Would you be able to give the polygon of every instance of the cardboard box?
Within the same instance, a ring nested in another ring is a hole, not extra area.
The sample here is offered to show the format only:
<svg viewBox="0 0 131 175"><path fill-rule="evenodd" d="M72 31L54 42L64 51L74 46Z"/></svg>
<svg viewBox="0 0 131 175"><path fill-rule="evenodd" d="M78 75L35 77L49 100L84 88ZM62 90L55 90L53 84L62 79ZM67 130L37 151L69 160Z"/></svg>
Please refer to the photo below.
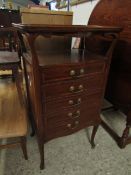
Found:
<svg viewBox="0 0 131 175"><path fill-rule="evenodd" d="M21 11L21 15L22 23L25 24L50 24L71 25L72 23L73 12L56 11L51 11L45 8L21 8L20 13Z"/></svg>

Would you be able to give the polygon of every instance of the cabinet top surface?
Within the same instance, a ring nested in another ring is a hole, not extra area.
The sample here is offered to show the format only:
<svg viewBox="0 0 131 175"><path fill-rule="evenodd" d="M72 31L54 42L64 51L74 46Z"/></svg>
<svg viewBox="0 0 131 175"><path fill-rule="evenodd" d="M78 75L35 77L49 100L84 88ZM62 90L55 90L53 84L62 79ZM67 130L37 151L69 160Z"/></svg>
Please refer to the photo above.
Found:
<svg viewBox="0 0 131 175"><path fill-rule="evenodd" d="M34 33L51 33L51 32L55 34L65 34L78 33L95 32L120 32L122 29L122 27L116 26L106 26L90 25L54 25L38 24L13 24L13 26L17 28L17 29L23 31L21 32Z"/></svg>

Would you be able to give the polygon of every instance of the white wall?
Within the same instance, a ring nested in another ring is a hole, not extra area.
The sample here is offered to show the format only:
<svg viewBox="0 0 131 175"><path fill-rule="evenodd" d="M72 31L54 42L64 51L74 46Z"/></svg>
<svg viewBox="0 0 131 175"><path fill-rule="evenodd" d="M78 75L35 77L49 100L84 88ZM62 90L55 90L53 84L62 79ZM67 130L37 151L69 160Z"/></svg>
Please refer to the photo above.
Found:
<svg viewBox="0 0 131 175"><path fill-rule="evenodd" d="M91 2L88 2L90 1L80 4L70 7L70 11L73 11L73 24L80 25L87 25L89 18L91 14L91 13L96 5L99 1L100 0L95 0ZM60 11L67 11L67 8L63 8L65 9L60 9ZM74 45L75 39L74 37L72 41L72 46Z"/></svg>
<svg viewBox="0 0 131 175"><path fill-rule="evenodd" d="M73 24L78 24L85 25L87 24L91 13L94 8L99 1L100 0L95 0L91 2L87 2L73 6L70 8L70 11L73 11ZM66 7L65 9L61 9L61 11L66 11L67 9Z"/></svg>

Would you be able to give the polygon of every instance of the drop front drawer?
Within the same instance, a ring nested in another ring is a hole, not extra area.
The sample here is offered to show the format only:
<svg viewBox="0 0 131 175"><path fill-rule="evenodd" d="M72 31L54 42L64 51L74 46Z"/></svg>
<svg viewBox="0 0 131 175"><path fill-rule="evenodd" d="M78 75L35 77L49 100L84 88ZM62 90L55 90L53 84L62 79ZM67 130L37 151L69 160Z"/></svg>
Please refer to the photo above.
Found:
<svg viewBox="0 0 131 175"><path fill-rule="evenodd" d="M77 79L79 80L62 81L60 81L56 83L51 83L44 85L43 86L43 94L46 100L49 100L54 97L55 98L57 98L61 96L66 95L82 94L84 92L88 94L89 94L97 90L99 90L103 88L103 76L100 72L99 74L94 74L88 76L88 77Z"/></svg>
<svg viewBox="0 0 131 175"><path fill-rule="evenodd" d="M98 107L94 108L90 108L92 109L88 110L88 114L87 112L82 112L81 116L77 118L72 118L74 119L67 117L69 118L64 118L60 120L57 119L60 118L61 118L61 113L56 116L56 118L54 118L47 120L47 124L46 129L47 127L46 133L46 137L49 139L66 135L73 133L80 130L84 128L95 124L95 122L100 123L100 119Z"/></svg>
<svg viewBox="0 0 131 175"><path fill-rule="evenodd" d="M53 126L58 124L58 125L62 122L66 120L71 120L69 121L75 120L79 120L83 121L84 119L90 121L92 121L92 114L97 113L100 106L100 101L99 104L95 104L89 105L84 104L83 106L72 108L63 109L58 111L54 112L54 114L49 114L45 115L47 116L47 122L49 122L52 126L53 128ZM88 109L88 114L87 112Z"/></svg>
<svg viewBox="0 0 131 175"><path fill-rule="evenodd" d="M85 93L84 93L81 95L75 95L63 98L62 98L51 100L44 104L45 114L46 114L48 118L53 117L54 117L54 113L58 112L56 113L62 112L66 110L68 110L69 113L75 113L75 111L80 110L84 108L85 108L86 111L87 108L91 108L93 106L97 106L95 105L100 104L101 100L101 97L102 91L98 92L93 93L95 94L88 95Z"/></svg>
<svg viewBox="0 0 131 175"><path fill-rule="evenodd" d="M96 63L85 65L87 64L81 65L67 65L61 66L63 65L59 66L50 66L46 68L43 68L41 69L42 79L43 82L48 81L52 81L60 79L72 79L86 76L87 74L99 72L103 72L104 68L104 63L102 62L103 63L99 62L101 63Z"/></svg>

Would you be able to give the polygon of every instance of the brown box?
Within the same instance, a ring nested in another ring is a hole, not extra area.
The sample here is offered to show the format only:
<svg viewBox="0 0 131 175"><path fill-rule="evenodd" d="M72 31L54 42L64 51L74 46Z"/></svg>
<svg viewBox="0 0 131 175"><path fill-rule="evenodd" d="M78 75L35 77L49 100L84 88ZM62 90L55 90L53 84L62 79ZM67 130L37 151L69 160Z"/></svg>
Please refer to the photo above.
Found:
<svg viewBox="0 0 131 175"><path fill-rule="evenodd" d="M25 24L56 24L71 25L72 23L73 12L56 11L51 11L47 9L43 8L21 8L20 13L21 11L21 15L22 23Z"/></svg>

